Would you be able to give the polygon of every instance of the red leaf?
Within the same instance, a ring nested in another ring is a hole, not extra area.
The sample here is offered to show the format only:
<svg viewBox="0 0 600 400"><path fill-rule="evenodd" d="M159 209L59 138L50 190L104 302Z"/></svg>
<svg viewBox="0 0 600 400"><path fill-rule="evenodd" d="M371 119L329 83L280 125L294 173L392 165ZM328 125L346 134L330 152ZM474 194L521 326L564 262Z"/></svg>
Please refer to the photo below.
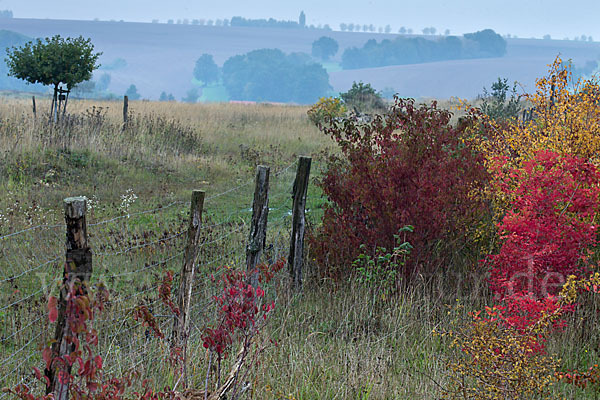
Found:
<svg viewBox="0 0 600 400"><path fill-rule="evenodd" d="M51 365L53 357L52 358L52 350L48 347L43 350L42 355L43 359L46 363L46 369L49 369Z"/></svg>
<svg viewBox="0 0 600 400"><path fill-rule="evenodd" d="M58 316L57 303L57 298L53 296L50 296L48 300L49 321L52 323L56 321Z"/></svg>
<svg viewBox="0 0 600 400"><path fill-rule="evenodd" d="M99 356L96 356L94 360L96 365L97 369L102 369L102 357L98 355Z"/></svg>

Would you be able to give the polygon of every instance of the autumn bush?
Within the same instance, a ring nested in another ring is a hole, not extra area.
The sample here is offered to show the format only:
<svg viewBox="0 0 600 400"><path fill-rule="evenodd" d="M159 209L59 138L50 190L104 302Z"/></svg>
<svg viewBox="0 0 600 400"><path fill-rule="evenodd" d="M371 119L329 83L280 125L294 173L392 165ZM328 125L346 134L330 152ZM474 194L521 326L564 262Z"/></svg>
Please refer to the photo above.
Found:
<svg viewBox="0 0 600 400"><path fill-rule="evenodd" d="M538 299L557 294L569 275L581 276L585 269L585 262L596 243L597 232L594 220L600 205L600 175L595 166L582 158L568 155L563 156L551 151L538 151L532 159L524 162L522 168L512 168L507 171L497 170L496 177L499 187L511 201L499 228L501 246L498 253L490 255L487 259L491 274L489 283L499 299L505 299L509 296L528 296Z"/></svg>
<svg viewBox="0 0 600 400"><path fill-rule="evenodd" d="M477 116L467 117L456 128L450 124L451 113L437 108L437 103L416 106L414 100L397 98L385 116L376 116L372 122L365 124L351 120L335 121L328 127L322 127L323 132L334 139L341 150L342 156L332 156L319 184L329 201L324 213L322 226L310 238L313 254L324 275L337 277L350 273L352 264L360 252L373 256L379 247L391 250L396 243L395 236L404 225L415 226L410 241L414 248L400 272L405 275L421 271L430 271L450 260L456 248L469 248L465 237L486 211L485 205L475 193L483 188L488 180L482 157L475 149L467 134L467 130Z"/></svg>
<svg viewBox="0 0 600 400"><path fill-rule="evenodd" d="M551 66L548 76L538 80L536 94L524 96L533 106L533 119L525 121L514 119L493 119L473 109L468 114L480 116L478 125L472 125L473 139L486 158L485 163L490 176L489 186L482 192L492 206L499 247L482 261L482 270L489 272L489 285L495 296L495 306L473 313L473 319L456 332L450 332L457 353L449 363L449 385L445 398L468 399L517 398L551 398L550 389L559 382L570 384L584 389L598 387L598 369L595 365L584 370L561 370L559 362L547 353L546 339L570 322L569 313L581 311L575 301L579 289L598 291L598 274L585 278L594 262L597 245L596 217L600 207L600 177L597 167L600 144L600 88L595 80L573 82L569 66L557 58Z"/></svg>
<svg viewBox="0 0 600 400"><path fill-rule="evenodd" d="M264 328L268 316L275 306L274 302L269 303L263 302L265 294L264 290L259 286L255 287L248 283L250 277L244 271L226 270L220 280L222 287L221 293L213 298L218 312L217 325L206 327L202 335L203 346L211 352L210 363L215 356L217 365L215 376L216 387L221 387L221 362L227 356L236 343L241 344L238 356L238 368L230 378L231 382L225 384L232 386L229 395L234 400L240 396L241 383L246 380L249 369L242 370L243 363L247 360L249 364L256 362L256 358L265 348L263 343L255 343L257 337ZM274 264L276 270L280 270L286 262L281 260ZM264 273L260 279L266 279ZM209 373L211 369L209 365Z"/></svg>
<svg viewBox="0 0 600 400"><path fill-rule="evenodd" d="M499 243L499 248L486 258L483 266L490 274L489 284L499 302L513 311L513 317L522 324L534 323L539 316L540 303L557 294L569 275L581 276L595 251L597 240L595 217L600 205L600 176L597 170L597 155L600 150L600 137L598 133L600 126L600 88L595 80L583 80L573 82L569 67L558 57L550 67L548 76L538 80L536 94L524 96L533 106L534 119L524 121L514 119L494 120L482 115L479 120L482 131L473 137L486 158L486 165L491 177L489 185L484 192L492 207Z"/></svg>
<svg viewBox="0 0 600 400"><path fill-rule="evenodd" d="M442 399L480 400L549 398L550 389L556 383L555 374L559 364L558 360L539 350L535 345L548 336L552 322L561 311L546 313L536 323L521 331L508 323L504 307L486 307L484 311L471 312L472 320L456 331L439 333L451 336L451 347L454 351L453 357L448 365L448 382L442 393Z"/></svg>
<svg viewBox="0 0 600 400"><path fill-rule="evenodd" d="M548 74L537 80L535 93L521 95L523 103L530 106L528 111L531 117L525 120L514 118L495 118L475 108L468 109L466 114L477 116L478 124L472 125L471 132L477 148L485 155L485 163L490 173L490 182L483 195L491 205L493 222L482 230L481 235L484 241L493 241L495 233L491 227L500 222L509 206L511 199L508 192L501 187L501 182L497 181L498 171L520 168L539 151L551 151L563 156L576 156L598 166L600 149L600 86L597 79L573 79L570 64L565 63L558 56L549 67Z"/></svg>
<svg viewBox="0 0 600 400"><path fill-rule="evenodd" d="M595 300L597 305L598 297L600 290L600 272L593 272L588 275L579 278L573 275L569 276L561 291L560 295L565 303L576 305L573 320L578 320L583 322L589 326L589 333L591 339L597 339L598 308L589 305L591 304L585 300ZM561 367L555 374L558 381L571 385L595 394L596 399L600 393L600 368L596 359L591 358L591 365L581 366L580 359L576 368L567 368ZM579 336L583 338L585 328L578 326L579 332Z"/></svg>
<svg viewBox="0 0 600 400"><path fill-rule="evenodd" d="M537 151L544 150L553 151L561 155L577 156L595 163L599 162L600 148L600 86L597 79L580 79L574 82L570 66L557 57L549 68L548 75L537 80L535 93L523 95L524 100L530 104L534 117L526 122L515 119L497 120L489 118L481 120L489 126L479 135L480 145L490 163L501 157L506 157L511 164L518 165L534 156Z"/></svg>
<svg viewBox="0 0 600 400"><path fill-rule="evenodd" d="M442 393L442 398L449 399L549 398L557 398L551 391L559 384L572 385L590 393L600 393L600 369L596 363L584 369L565 369L558 358L548 353L545 345L558 326L564 326L565 315L579 305L579 299L583 293L591 293L597 295L600 291L600 273L596 272L579 278L571 274L558 293L538 300L522 297L520 303L515 301L509 302L509 306L499 306L487 307L483 310L469 313L471 320L454 331L436 332L439 336L449 336L454 353L448 363L448 382ZM527 320L527 325L517 317L518 310L531 308L536 307L536 318Z"/></svg>
<svg viewBox="0 0 600 400"><path fill-rule="evenodd" d="M308 110L307 114L310 121L317 126L329 123L331 120L344 117L347 111L347 109L343 102L338 98L328 97L323 97Z"/></svg>

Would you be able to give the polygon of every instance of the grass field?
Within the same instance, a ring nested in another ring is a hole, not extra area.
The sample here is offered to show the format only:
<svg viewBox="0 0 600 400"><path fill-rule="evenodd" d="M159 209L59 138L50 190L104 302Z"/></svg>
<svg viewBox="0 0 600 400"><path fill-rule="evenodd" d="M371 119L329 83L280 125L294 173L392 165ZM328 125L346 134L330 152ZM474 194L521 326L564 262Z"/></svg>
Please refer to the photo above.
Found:
<svg viewBox="0 0 600 400"><path fill-rule="evenodd" d="M41 112L34 121L28 99L3 99L0 103L0 301L0 387L29 379L29 366L40 363L39 347L52 336L45 317L47 296L55 291L60 278L63 252L62 198L82 194L92 200L88 223L94 257L94 282L105 281L113 296L105 312L98 317L99 346L107 372L120 373L134 367L158 387L173 386L177 378L163 360L168 347L162 340L149 338L146 328L133 319L133 308L141 302L151 305L161 327L168 333L171 321L167 309L156 300L156 289L163 270L180 270L191 189L204 189L207 195L199 274L194 292L194 312L189 351L190 385L202 390L209 360L202 343L202 326L215 318L209 300L217 292L209 277L220 272L219 265L243 265L255 166L262 163L272 167L270 215L267 254L271 259L288 256L290 193L298 154L313 156L313 177L318 177L328 153L337 151L330 139L318 131L306 118L307 108L295 106L130 102L130 124L123 129L120 102L73 101L69 106L70 116L58 125L49 124ZM374 291L356 282L334 282L316 279L309 252L304 295L290 293L285 269L267 286L267 296L277 304L264 333L278 344L267 347L247 379L254 399L438 399L448 377L448 362L455 355L449 346L451 339L433 332L454 329L470 319L466 312L491 304L491 296L475 266L462 273L420 277L395 297L382 302L373 296ZM599 356L598 319L589 317L584 331L573 314L575 323L551 337L547 347L569 367L592 365ZM310 225L318 224L325 199L311 182L307 204ZM580 399L595 398L593 392L576 391L572 386L557 386L556 398ZM4 235L41 224L50 225L4 239ZM48 109L49 103L38 101L38 110ZM234 360L225 360L225 372Z"/></svg>

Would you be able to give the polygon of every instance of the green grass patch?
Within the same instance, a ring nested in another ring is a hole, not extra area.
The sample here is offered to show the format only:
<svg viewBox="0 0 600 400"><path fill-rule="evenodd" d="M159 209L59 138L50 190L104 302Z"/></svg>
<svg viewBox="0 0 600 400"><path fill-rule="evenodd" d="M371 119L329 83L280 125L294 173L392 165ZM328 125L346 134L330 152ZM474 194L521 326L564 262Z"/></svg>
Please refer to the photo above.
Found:
<svg viewBox="0 0 600 400"><path fill-rule="evenodd" d="M210 85L202 88L202 94L199 100L201 102L225 102L229 101L229 96L224 86L222 85Z"/></svg>

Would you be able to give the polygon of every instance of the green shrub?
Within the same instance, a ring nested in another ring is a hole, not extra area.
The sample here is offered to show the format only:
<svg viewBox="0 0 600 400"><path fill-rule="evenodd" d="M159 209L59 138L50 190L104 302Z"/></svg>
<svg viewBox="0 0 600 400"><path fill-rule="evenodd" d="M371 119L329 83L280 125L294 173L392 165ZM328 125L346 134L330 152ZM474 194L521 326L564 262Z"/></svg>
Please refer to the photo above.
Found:
<svg viewBox="0 0 600 400"><path fill-rule="evenodd" d="M341 93L340 96L348 108L360 113L369 112L380 112L386 110L386 105L382 95L378 92L369 84L365 84L362 82L357 83L353 82L351 89L344 93Z"/></svg>

